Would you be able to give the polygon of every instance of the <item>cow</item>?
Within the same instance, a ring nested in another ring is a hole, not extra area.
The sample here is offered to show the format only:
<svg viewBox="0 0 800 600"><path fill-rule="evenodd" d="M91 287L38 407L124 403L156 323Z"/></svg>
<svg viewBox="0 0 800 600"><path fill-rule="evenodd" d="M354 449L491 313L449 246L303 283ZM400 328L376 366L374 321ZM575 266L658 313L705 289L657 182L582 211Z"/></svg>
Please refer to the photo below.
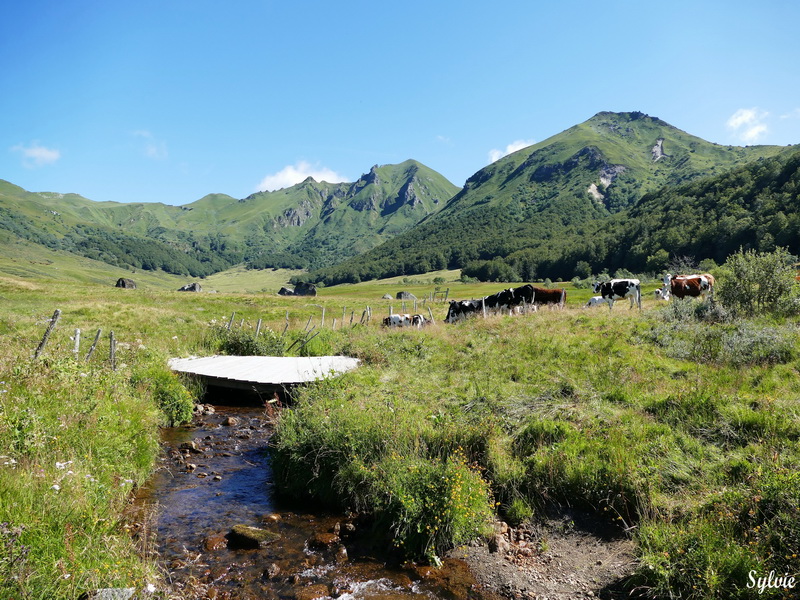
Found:
<svg viewBox="0 0 800 600"><path fill-rule="evenodd" d="M607 282L595 282L593 285L594 293L598 294L608 303L610 311L613 307L614 301L629 298L631 310L636 304L641 311L641 291L640 280L636 279L613 279Z"/></svg>
<svg viewBox="0 0 800 600"><path fill-rule="evenodd" d="M602 296L592 296L587 302L584 306L584 308L588 308L598 306L606 302Z"/></svg>
<svg viewBox="0 0 800 600"><path fill-rule="evenodd" d="M550 289L546 288L534 287L534 297L533 301L535 305L552 305L559 308L563 308L565 306L566 298L566 290L561 288Z"/></svg>
<svg viewBox="0 0 800 600"><path fill-rule="evenodd" d="M383 325L386 327L398 327L411 326L412 322L412 317L408 314L393 314L388 316L383 319Z"/></svg>
<svg viewBox="0 0 800 600"><path fill-rule="evenodd" d="M452 300L450 303L447 315L444 320L449 323L453 323L465 318L477 312L482 310L482 304L480 300L462 300L458 301Z"/></svg>
<svg viewBox="0 0 800 600"><path fill-rule="evenodd" d="M670 301L670 291L668 287L662 287L664 288L659 288L654 291L654 295L657 300Z"/></svg>
<svg viewBox="0 0 800 600"><path fill-rule="evenodd" d="M699 297L704 300L709 296L713 296L713 291L715 284L715 279L711 274L706 273L702 274L697 274L677 276L666 274L663 279L663 283L662 294L668 294L676 298L681 299L688 297L694 298Z"/></svg>
<svg viewBox="0 0 800 600"><path fill-rule="evenodd" d="M415 327L419 329L427 325L429 321L425 319L424 315L419 314L415 314L411 316L411 326Z"/></svg>

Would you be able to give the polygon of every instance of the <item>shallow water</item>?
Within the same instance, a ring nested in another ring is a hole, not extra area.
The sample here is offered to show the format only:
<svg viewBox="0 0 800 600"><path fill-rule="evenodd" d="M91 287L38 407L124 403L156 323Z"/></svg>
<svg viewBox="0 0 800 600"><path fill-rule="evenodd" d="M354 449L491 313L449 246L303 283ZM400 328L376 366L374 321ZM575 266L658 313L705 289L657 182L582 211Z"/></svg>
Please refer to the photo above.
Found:
<svg viewBox="0 0 800 600"><path fill-rule="evenodd" d="M391 565L383 549L373 547L358 521L341 515L309 512L280 504L275 498L266 448L271 429L262 408L219 406L214 414L197 417L192 425L164 430L162 467L140 491L137 500L140 507L154 507L152 521L159 556L176 589L185 597L229 599L240 598L281 598L303 600L315 598L340 598L346 600L400 600L446 598L468 598L486 600L491 597L479 589L463 561L446 560L443 568ZM239 549L229 534L235 525L258 527L279 535L279 540L257 549Z"/></svg>

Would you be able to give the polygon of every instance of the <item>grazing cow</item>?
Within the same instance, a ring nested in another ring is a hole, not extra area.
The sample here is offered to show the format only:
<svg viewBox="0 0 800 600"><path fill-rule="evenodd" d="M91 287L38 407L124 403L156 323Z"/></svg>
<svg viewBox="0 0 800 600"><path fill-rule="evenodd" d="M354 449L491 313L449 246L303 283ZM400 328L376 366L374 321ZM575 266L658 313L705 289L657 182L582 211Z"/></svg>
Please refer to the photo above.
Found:
<svg viewBox="0 0 800 600"><path fill-rule="evenodd" d="M590 298L584 306L584 308L588 308L598 306L606 302L602 296L594 296Z"/></svg>
<svg viewBox="0 0 800 600"><path fill-rule="evenodd" d="M605 282L595 282L593 286L595 294L599 293L604 300L608 303L610 311L613 307L614 301L629 298L631 308L636 304L641 311L641 288L639 279L612 279L611 281Z"/></svg>
<svg viewBox="0 0 800 600"><path fill-rule="evenodd" d="M663 279L663 283L662 294L666 293L679 299L690 297L694 298L699 297L704 300L710 295L713 295L713 291L715 284L715 278L706 272L705 274L697 274L677 276L666 274Z"/></svg>
<svg viewBox="0 0 800 600"><path fill-rule="evenodd" d="M479 300L462 300L458 301L452 300L450 303L447 315L444 320L449 323L453 323L465 318L477 312L482 310L481 301Z"/></svg>
<svg viewBox="0 0 800 600"><path fill-rule="evenodd" d="M415 314L411 316L411 326L415 327L419 329L427 325L429 321L421 314Z"/></svg>
<svg viewBox="0 0 800 600"><path fill-rule="evenodd" d="M563 308L565 306L566 298L566 290L559 288L551 289L534 287L534 304L539 305L553 305L559 308Z"/></svg>
<svg viewBox="0 0 800 600"><path fill-rule="evenodd" d="M388 316L383 319L383 325L386 327L398 327L411 326L412 322L411 315L407 314L393 314Z"/></svg>

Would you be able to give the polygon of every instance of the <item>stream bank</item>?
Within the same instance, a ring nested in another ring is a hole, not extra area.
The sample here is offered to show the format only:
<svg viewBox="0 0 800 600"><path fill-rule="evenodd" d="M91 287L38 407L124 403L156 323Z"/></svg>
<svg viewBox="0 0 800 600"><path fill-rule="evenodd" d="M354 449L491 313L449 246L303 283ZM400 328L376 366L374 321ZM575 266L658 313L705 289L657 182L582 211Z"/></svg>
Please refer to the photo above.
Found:
<svg viewBox="0 0 800 600"><path fill-rule="evenodd" d="M482 600L496 600L499 596L477 582L466 563L456 556L446 559L442 568L395 564L386 548L377 547L365 524L354 515L340 515L284 504L275 497L266 446L273 429L263 407L219 406L203 405L190 425L164 430L161 465L136 497L141 514L150 514L146 528L170 586L170 597L224 600L266 598L293 600L312 600L316 598L341 598L345 600L409 600L443 598Z"/></svg>

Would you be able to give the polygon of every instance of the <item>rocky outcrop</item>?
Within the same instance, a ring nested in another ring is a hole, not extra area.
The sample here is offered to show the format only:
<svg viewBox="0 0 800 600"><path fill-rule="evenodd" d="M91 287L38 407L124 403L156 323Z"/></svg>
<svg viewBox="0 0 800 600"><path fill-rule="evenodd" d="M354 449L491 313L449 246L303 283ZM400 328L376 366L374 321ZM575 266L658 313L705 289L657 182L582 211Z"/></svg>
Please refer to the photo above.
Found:
<svg viewBox="0 0 800 600"><path fill-rule="evenodd" d="M316 286L310 283L300 282L295 286L294 290L284 287L279 290L278 294L284 296L316 296L317 294Z"/></svg>
<svg viewBox="0 0 800 600"><path fill-rule="evenodd" d="M201 292L202 288L200 284L196 282L192 282L181 287L176 291L187 292Z"/></svg>
<svg viewBox="0 0 800 600"><path fill-rule="evenodd" d="M659 160L663 158L670 157L664 152L663 145L664 139L659 137L651 150L651 153L653 157L653 162L657 162Z"/></svg>
<svg viewBox="0 0 800 600"><path fill-rule="evenodd" d="M133 280L128 278L119 278L114 286L118 288L132 289L136 289L137 286Z"/></svg>
<svg viewBox="0 0 800 600"><path fill-rule="evenodd" d="M405 291L397 292L396 299L403 300L415 300L416 296L409 292Z"/></svg>

